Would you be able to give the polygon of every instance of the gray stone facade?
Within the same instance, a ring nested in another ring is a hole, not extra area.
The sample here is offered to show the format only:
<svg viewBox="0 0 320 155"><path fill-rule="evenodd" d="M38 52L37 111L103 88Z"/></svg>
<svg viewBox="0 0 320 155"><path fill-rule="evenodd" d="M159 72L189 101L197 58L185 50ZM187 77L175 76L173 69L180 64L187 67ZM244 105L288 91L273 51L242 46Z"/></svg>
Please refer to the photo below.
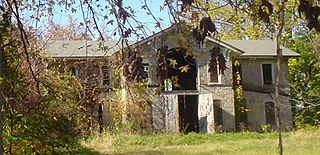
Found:
<svg viewBox="0 0 320 155"><path fill-rule="evenodd" d="M241 65L241 69L242 85L244 89L243 97L248 109L247 116L247 129L255 131L261 131L262 125L266 123L265 102L274 101L274 84L266 85L263 84L262 69L262 64L269 63L273 65L272 74L275 80L275 57L269 57L261 58L257 57L249 58L242 58L239 53L225 46L221 45L221 53L223 53L226 59L226 68L224 75L219 75L219 82L215 83L210 83L208 70L208 66L210 59L210 54L208 51L217 43L207 41L204 47L198 48L194 43L192 50L197 63L197 76L196 81L197 85L197 89L191 92L187 90L172 91L162 93L153 106L158 108L153 110L154 128L158 130L169 132L177 132L181 131L181 116L179 116L179 95L198 95L197 108L197 115L199 132L212 133L222 131L231 131L236 129L235 117L235 96L234 96L232 64L237 59ZM178 31L174 31L164 32L160 35L147 42L139 45L143 52L144 62L149 64L149 84L154 85L159 85L156 79L156 64L157 60L156 49L163 45L167 45L171 48L180 46L178 37L181 35ZM288 95L281 95L281 116L284 128L289 130L292 126L292 116L290 104ZM288 59L284 57L280 82L282 93L289 93L288 76ZM217 121L215 117L214 102L221 102L222 118L222 124L217 125Z"/></svg>
<svg viewBox="0 0 320 155"><path fill-rule="evenodd" d="M255 131L262 131L262 125L267 123L274 114L266 111L266 103L275 102L274 88L275 76L275 67L276 59L274 54L270 52L273 48L272 43L265 41L249 41L244 44L239 41L218 41L212 38L208 37L204 44L197 44L189 31L183 31L174 26L136 43L131 45L132 49L137 48L143 60L143 64L148 66L148 84L151 92L155 92L154 88L159 88L161 84L158 79L156 71L158 56L156 50L167 45L169 49L179 47L186 47L191 50L195 61L195 78L189 81L195 82L196 88L191 90L184 89L163 91L152 99L152 124L155 131L164 132L183 132L190 127L190 122L192 127L190 131L210 133L235 130L238 127L236 123L236 107L233 76L233 62L239 61L241 65L241 84L243 87L243 97L248 110L247 114L247 129ZM288 57L293 56L298 56L298 54L283 47L284 58L282 65L282 71L280 75L281 98L280 109L284 129L290 129L292 126L292 114L289 99L288 68ZM218 80L214 82L210 82L210 75L208 71L208 66L211 57L209 51L218 44L221 52L224 56L226 60L226 69L223 74L218 74ZM100 60L92 56L92 72L97 75L95 80L101 84L101 67L108 61L113 61L119 52L116 48L112 53L105 58L102 54ZM271 83L264 84L263 68L263 64L270 64L272 80ZM105 126L111 126L112 122L112 117L109 113L108 109L109 105L104 105L103 117ZM119 85L119 80L111 76L111 80L110 87ZM74 57L70 57L70 63L77 63L73 59L80 57L83 61L85 55ZM259 53L258 45L263 47L265 53ZM78 68L83 69L83 64L79 63ZM67 51L62 56L56 55L65 59ZM81 71L79 78L83 79ZM270 128L275 128L273 123ZM252 43L248 46L246 43Z"/></svg>
<svg viewBox="0 0 320 155"><path fill-rule="evenodd" d="M276 75L275 68L276 62L274 58L243 58L239 60L241 64L241 71L242 83L244 90L243 96L248 109L247 115L248 123L248 128L251 130L262 131L262 125L266 123L266 115L265 102L271 102L275 103L274 84L263 84L262 64L272 64L273 76L274 83ZM282 127L287 130L292 128L293 121L292 118L292 112L289 95L290 90L288 80L288 58L284 58L282 65L282 71L280 74L280 86L281 90L280 101L280 116L282 120ZM275 129L275 125L271 125L271 128ZM277 121L277 118L274 119Z"/></svg>
<svg viewBox="0 0 320 155"><path fill-rule="evenodd" d="M219 83L209 83L208 66L210 59L210 54L208 51L217 44L208 41L205 46L200 48L193 42L193 54L197 64L197 78L195 79L197 84L197 89L192 91L188 90L175 90L162 93L153 103L153 122L154 128L158 131L173 132L175 133L181 131L180 120L181 116L179 116L179 101L178 96L198 95L198 99L197 103L198 107L197 116L200 132L212 133L218 131L235 130L235 119L234 98L234 94L232 86L232 59L230 55L231 51L225 48L221 49L227 60L226 65L227 69L223 75L219 75ZM140 44L139 47L143 52L142 56L144 58L143 62L149 65L149 85L158 85L156 74L156 67L157 57L156 50L163 45L167 45L169 48L180 47L179 40L184 37L178 38L180 34L176 31L169 31L158 36L147 42ZM222 125L217 126L214 117L214 100L218 100L221 101L222 117ZM189 41L194 41L194 39L190 39Z"/></svg>

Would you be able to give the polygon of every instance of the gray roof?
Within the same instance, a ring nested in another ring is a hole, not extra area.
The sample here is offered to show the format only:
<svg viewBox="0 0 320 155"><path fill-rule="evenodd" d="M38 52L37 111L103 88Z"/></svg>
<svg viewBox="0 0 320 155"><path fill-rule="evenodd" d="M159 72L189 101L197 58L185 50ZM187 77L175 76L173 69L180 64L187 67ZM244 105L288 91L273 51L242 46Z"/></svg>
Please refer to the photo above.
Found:
<svg viewBox="0 0 320 155"><path fill-rule="evenodd" d="M275 45L273 41L269 40L228 40L223 42L243 52L243 54L241 54L241 57L252 57L250 56L259 57L265 57L276 56ZM288 57L297 57L301 55L285 47L281 46L279 46L281 47L283 56Z"/></svg>
<svg viewBox="0 0 320 155"><path fill-rule="evenodd" d="M112 40L103 42L102 41L84 40L49 40L45 45L44 47L47 51L50 56L57 58L66 58L64 57L73 58L94 57L98 57L111 56L112 54L120 49L120 45L117 45L117 41Z"/></svg>
<svg viewBox="0 0 320 155"><path fill-rule="evenodd" d="M95 57L99 57L110 56L121 49L120 45L117 45L117 41L111 40L103 42L102 41L84 40L49 40L44 46L48 53L50 55L55 58L74 58ZM274 42L270 40L235 40L219 41L209 38L209 40L216 42L225 46L230 49L241 53L241 57L265 57L276 56ZM283 52L283 56L288 57L297 57L301 55L285 47L281 46ZM87 48L85 47L87 43Z"/></svg>

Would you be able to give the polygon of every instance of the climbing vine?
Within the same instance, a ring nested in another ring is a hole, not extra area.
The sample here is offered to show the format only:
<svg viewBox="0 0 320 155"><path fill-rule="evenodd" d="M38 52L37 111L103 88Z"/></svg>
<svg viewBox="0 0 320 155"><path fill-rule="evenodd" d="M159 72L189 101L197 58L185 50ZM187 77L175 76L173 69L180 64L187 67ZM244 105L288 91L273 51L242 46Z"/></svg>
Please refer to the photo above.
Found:
<svg viewBox="0 0 320 155"><path fill-rule="evenodd" d="M248 110L245 104L245 102L243 96L243 88L241 82L241 71L240 62L237 60L236 59L233 63L233 83L234 87L235 103L235 108L236 124L236 128L240 130L244 130L247 128L246 113Z"/></svg>

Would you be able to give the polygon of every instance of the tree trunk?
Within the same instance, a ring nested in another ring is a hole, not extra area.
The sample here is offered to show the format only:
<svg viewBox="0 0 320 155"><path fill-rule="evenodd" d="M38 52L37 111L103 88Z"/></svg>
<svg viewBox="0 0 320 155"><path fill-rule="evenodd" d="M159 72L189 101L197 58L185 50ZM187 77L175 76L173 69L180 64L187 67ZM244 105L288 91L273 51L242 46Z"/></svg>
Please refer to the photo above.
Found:
<svg viewBox="0 0 320 155"><path fill-rule="evenodd" d="M281 113L280 104L280 93L279 95L280 89L280 77L281 71L282 55L282 51L280 48L280 44L281 36L284 25L285 4L285 2L283 1L281 1L281 5L279 7L279 19L280 21L278 25L278 29L277 31L274 39L275 43L275 48L277 55L276 74L275 92L276 98L276 115L277 119L278 137L278 144L279 154L282 155L283 155L282 133L282 125L281 116L280 111Z"/></svg>
<svg viewBox="0 0 320 155"><path fill-rule="evenodd" d="M4 153L3 140L3 135L2 137L3 133L3 108L4 102L3 95L2 91L3 93L3 84L4 83L0 84L0 155L2 155ZM3 79L4 77L3 78L4 73L3 68L3 51L4 51L3 47L0 42L0 78Z"/></svg>
<svg viewBox="0 0 320 155"><path fill-rule="evenodd" d="M127 81L125 76L124 75L124 67L123 64L120 71L120 75L121 95L121 103L123 106L122 112L122 116L121 121L122 121L122 125L126 128L128 116L128 95L127 90L129 89L127 85ZM124 39L121 39L121 47L122 47L120 52L121 52L120 56L124 63L126 61L125 59L124 46L125 42Z"/></svg>

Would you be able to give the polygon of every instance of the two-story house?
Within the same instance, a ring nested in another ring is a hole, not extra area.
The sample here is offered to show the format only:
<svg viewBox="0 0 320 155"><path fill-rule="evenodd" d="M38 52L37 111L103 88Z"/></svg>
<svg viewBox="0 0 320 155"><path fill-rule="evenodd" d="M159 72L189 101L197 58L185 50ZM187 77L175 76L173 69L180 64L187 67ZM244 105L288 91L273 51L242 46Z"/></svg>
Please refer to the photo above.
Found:
<svg viewBox="0 0 320 155"><path fill-rule="evenodd" d="M234 61L241 63L237 68L241 76L241 84L244 90L243 95L244 103L247 107L245 121L248 129L259 131L263 124L268 124L274 128L276 123L275 110L275 95L274 91L276 55L273 42L269 40L239 40L221 41L207 36L203 44L196 43L190 32L184 31L173 26L135 43L131 44L132 47L139 48L145 69L150 90L156 87L163 87L160 95L152 101L152 125L155 130L174 132L206 132L210 133L220 131L235 130L237 125L236 121L234 83ZM55 41L48 49L54 58L63 59L67 60L69 63L73 63L77 60L88 61L88 57L93 64L97 65L97 70L96 74L101 86L105 85L112 86L112 69L108 70L105 64L115 61L112 57L120 48L103 48L98 42L92 41L91 46L80 41ZM284 128L289 130L292 126L292 117L291 106L289 101L288 68L288 59L291 57L298 57L298 54L282 46L281 47L283 56L282 71L280 74L281 92L281 116ZM166 57L167 60L176 60L168 63L168 78L163 81L159 81L157 74L157 61L159 57L159 49L165 46L168 50ZM217 67L215 71L210 70L211 55L209 51L218 45L220 54L224 56L225 63L222 70L217 57ZM113 52L104 53L105 49L111 50ZM108 111L102 108L101 113ZM75 69L76 74L82 72ZM93 49L91 54L88 49ZM108 124L107 119L103 123ZM98 50L100 54L95 55ZM82 49L86 50L79 52Z"/></svg>

